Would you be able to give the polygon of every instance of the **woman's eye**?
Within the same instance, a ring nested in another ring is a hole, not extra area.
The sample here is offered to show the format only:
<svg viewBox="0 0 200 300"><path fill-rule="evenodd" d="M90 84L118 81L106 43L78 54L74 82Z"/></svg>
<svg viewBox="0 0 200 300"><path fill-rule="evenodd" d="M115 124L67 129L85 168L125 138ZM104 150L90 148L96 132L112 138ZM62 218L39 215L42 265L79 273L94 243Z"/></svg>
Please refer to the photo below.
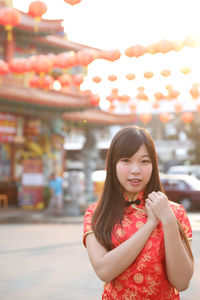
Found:
<svg viewBox="0 0 200 300"><path fill-rule="evenodd" d="M122 162L128 163L129 161L129 159L125 158L121 159Z"/></svg>
<svg viewBox="0 0 200 300"><path fill-rule="evenodd" d="M149 163L152 161L148 160L142 160L142 163L146 163L144 164Z"/></svg>

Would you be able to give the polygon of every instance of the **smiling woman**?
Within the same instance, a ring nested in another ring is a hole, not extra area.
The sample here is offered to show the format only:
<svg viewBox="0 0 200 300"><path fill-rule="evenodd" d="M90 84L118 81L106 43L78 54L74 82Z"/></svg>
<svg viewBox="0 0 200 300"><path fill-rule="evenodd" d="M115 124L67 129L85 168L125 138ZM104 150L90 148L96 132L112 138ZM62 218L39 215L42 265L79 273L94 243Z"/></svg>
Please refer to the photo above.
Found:
<svg viewBox="0 0 200 300"><path fill-rule="evenodd" d="M188 286L193 273L193 256L188 242L192 237L192 230L187 216L183 206L170 202L164 192L159 177L157 158L153 141L146 129L134 126L130 126L121 129L113 138L108 153L106 163L106 178L102 193L97 202L90 205L86 211L84 219L84 232L83 241L87 249L90 261L96 273L100 279L106 282L103 293L102 299L158 299L180 299L179 292L185 290Z"/></svg>

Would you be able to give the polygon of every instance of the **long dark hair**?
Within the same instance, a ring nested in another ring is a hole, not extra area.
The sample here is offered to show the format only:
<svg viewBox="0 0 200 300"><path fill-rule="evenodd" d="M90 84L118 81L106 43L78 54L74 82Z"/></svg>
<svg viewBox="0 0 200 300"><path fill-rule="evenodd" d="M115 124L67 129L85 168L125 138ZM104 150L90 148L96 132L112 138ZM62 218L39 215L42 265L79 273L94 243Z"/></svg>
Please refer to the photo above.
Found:
<svg viewBox="0 0 200 300"><path fill-rule="evenodd" d="M109 251L113 248L111 237L115 224L121 224L124 211L124 200L121 188L116 173L116 165L120 158L125 157L130 157L138 151L142 144L146 146L152 165L152 174L144 192L144 199L146 199L148 194L154 191L160 191L164 192L159 176L158 163L157 156L154 143L151 136L146 129L135 126L130 126L123 128L114 136L107 154L106 163L106 177L103 190L98 202L92 218L92 228L98 241Z"/></svg>

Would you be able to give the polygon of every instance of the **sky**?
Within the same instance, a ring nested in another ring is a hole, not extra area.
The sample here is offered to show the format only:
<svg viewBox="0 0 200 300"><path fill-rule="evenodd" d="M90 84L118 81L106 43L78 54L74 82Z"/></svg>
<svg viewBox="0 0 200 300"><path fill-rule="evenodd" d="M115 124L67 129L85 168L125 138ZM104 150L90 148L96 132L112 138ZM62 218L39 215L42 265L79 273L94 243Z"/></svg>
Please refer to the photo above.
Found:
<svg viewBox="0 0 200 300"><path fill-rule="evenodd" d="M163 39L167 39L171 41L178 40L183 40L188 36L200 36L199 0L83 0L78 4L74 6L69 5L63 0L42 0L47 4L48 8L47 13L42 17L46 19L63 19L63 25L66 33L69 40L100 49L119 49L123 54L126 48L138 44L147 45L158 42ZM88 69L88 75L81 88L86 89L90 88L94 93L98 93L101 97L104 108L108 104L105 99L110 92L112 88L118 87L121 94L127 94L134 97L137 92L137 87L144 85L150 97L158 90L164 93L165 85L174 83L176 89L181 90L181 98L188 97L188 91L194 81L200 77L200 67L199 62L200 48L194 48L185 47L184 50L175 53L159 54L153 55L147 54L142 57L129 59L122 54L121 59L113 63L100 60L93 62ZM32 1L28 0L13 0L13 6L27 13L29 5ZM173 75L168 79L161 78L160 71L165 68L172 70ZM132 72L136 74L136 79L134 83L123 80L128 72ZM180 74L180 67L188 66L192 68L191 74L187 76ZM143 78L144 71L153 71L155 75L153 79L149 80ZM118 76L118 81L113 83L108 82L107 75L114 74ZM92 82L93 76L99 76L103 78L102 82L98 85Z"/></svg>

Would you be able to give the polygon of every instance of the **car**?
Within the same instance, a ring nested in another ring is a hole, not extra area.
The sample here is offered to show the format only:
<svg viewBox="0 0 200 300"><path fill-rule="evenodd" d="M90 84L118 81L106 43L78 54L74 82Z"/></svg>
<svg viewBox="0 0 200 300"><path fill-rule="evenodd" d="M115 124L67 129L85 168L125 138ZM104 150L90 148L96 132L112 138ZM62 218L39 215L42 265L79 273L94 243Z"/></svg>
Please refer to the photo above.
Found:
<svg viewBox="0 0 200 300"><path fill-rule="evenodd" d="M173 166L168 169L167 173L170 174L183 174L192 175L196 177L198 179L200 179L200 165L176 165L178 166Z"/></svg>
<svg viewBox="0 0 200 300"><path fill-rule="evenodd" d="M174 174L160 174L161 183L162 183L165 192L169 199L182 205L183 205L186 210L189 211L200 208L200 180L196 178L196 177L192 175Z"/></svg>

